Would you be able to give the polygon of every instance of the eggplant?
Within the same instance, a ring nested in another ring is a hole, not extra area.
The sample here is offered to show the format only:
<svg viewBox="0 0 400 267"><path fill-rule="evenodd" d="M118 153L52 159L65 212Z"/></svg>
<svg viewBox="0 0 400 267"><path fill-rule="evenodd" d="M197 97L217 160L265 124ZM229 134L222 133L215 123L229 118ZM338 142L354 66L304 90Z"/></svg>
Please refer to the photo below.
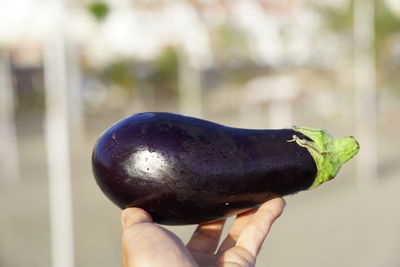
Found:
<svg viewBox="0 0 400 267"><path fill-rule="evenodd" d="M325 130L303 127L295 127L286 129L260 130L234 128L204 120L171 113L153 112L136 114L120 121L104 132L95 145L92 156L92 168L97 183L106 196L120 208L139 207L150 213L156 223L171 225L196 224L213 221L249 210L272 198L296 193L303 190L312 189L335 177L341 166L358 152L360 146L352 136L335 140Z"/></svg>

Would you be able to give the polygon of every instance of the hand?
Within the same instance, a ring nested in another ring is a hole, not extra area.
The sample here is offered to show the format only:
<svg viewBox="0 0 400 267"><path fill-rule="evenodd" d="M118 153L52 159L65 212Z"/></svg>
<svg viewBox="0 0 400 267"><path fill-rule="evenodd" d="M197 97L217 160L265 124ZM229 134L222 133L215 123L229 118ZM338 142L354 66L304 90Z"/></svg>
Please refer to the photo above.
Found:
<svg viewBox="0 0 400 267"><path fill-rule="evenodd" d="M122 261L124 267L145 267L150 266L154 267L161 266L173 267L194 266L255 266L256 257L273 223L281 214L285 205L283 198L275 198L265 203L258 208L244 213L237 216L228 235L218 248L218 244L225 220L222 220L199 225L195 231L191 239L186 246L183 243L175 234L153 223L151 216L144 210L137 208L129 208L124 210L122 214L121 219L123 226L122 249Z"/></svg>

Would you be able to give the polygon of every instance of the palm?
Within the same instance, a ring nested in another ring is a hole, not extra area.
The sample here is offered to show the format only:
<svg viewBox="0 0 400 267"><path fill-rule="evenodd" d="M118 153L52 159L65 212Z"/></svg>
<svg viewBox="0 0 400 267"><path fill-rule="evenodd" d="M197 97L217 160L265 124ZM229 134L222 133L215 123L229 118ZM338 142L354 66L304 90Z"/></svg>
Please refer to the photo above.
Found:
<svg viewBox="0 0 400 267"><path fill-rule="evenodd" d="M152 223L148 214L144 213L135 213L136 217L135 222L127 227L125 222L125 230L123 238L123 258L124 266L145 266L149 265L154 266L193 266L197 265L202 266L254 266L257 255L265 238L267 235L274 220L282 213L284 206L284 202L282 198L276 198L265 203L258 208L239 215L237 216L227 236L218 247L221 234L224 224L224 220L199 225L188 243L185 247L181 240L173 233L163 228ZM137 216L142 216L139 220Z"/></svg>

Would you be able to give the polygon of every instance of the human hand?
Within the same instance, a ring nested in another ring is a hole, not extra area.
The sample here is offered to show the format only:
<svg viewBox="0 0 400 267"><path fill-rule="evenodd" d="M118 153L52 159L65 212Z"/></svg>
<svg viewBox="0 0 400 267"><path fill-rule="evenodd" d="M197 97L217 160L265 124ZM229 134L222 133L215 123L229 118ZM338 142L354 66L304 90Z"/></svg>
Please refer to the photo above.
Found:
<svg viewBox="0 0 400 267"><path fill-rule="evenodd" d="M176 235L166 229L154 224L150 215L144 210L137 208L129 208L124 210L121 217L123 227L122 248L122 261L124 267L145 267L149 266L153 267L162 266L174 267L201 266L254 266L255 264L257 255L273 223L281 214L285 205L285 201L281 198L275 198L264 203L259 208L248 211L237 216L227 236L218 248L218 245L225 220L222 220L204 224L200 224L195 231L191 239L186 246L183 243Z"/></svg>

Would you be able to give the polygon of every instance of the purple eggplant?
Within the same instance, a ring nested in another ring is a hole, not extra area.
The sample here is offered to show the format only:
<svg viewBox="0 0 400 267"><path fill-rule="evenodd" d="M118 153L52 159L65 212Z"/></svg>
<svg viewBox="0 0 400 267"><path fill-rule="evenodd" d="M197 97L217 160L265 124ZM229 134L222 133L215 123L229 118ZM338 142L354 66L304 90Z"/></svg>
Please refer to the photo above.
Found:
<svg viewBox="0 0 400 267"><path fill-rule="evenodd" d="M169 113L154 113L139 113L122 120L111 127L100 137L95 146L92 156L93 173L98 184L106 196L121 208L138 207L145 209L157 223L173 225L204 223L240 213L255 207L272 198L296 193L300 191L314 188L335 176L343 163L353 157L359 151L359 145L353 137L346 137L335 140L326 131L312 128L296 128L273 130L258 130L234 128L200 119Z"/></svg>

